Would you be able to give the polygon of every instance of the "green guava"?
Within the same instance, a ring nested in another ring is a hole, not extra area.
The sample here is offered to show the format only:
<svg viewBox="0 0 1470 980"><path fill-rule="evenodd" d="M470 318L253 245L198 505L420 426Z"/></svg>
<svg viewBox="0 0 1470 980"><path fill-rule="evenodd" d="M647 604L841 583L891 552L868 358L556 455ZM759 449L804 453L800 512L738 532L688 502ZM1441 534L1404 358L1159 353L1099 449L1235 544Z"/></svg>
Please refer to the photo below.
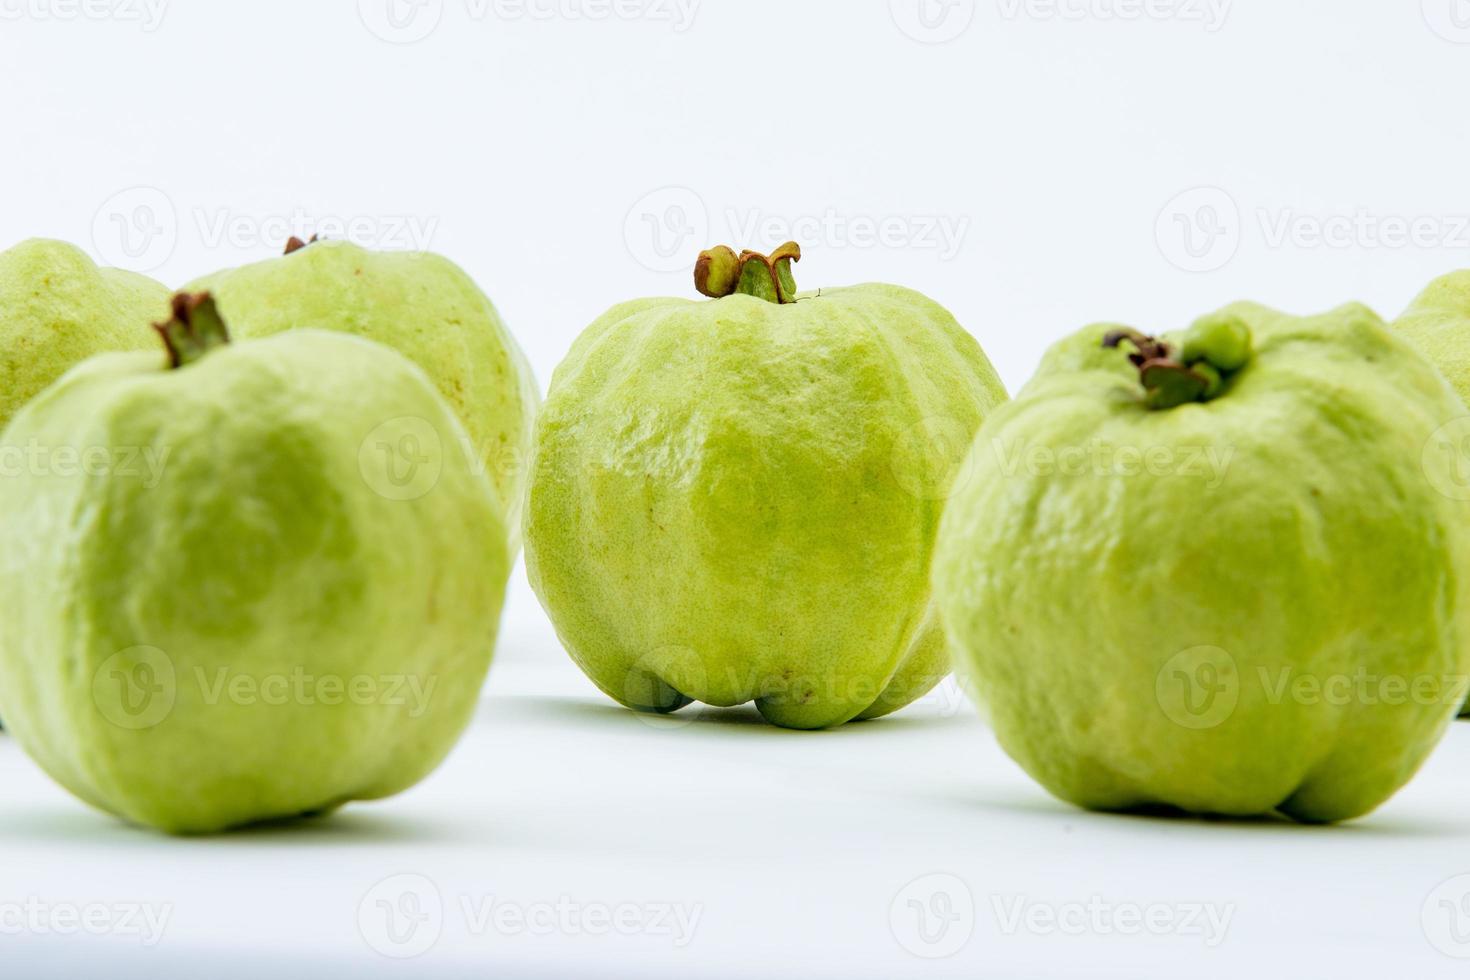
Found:
<svg viewBox="0 0 1470 980"><path fill-rule="evenodd" d="M185 287L189 291L210 291L237 339L258 338L301 326L349 332L394 347L426 372L462 420L475 455L482 460L506 505L512 552L519 548L520 516L532 428L540 394L529 365L489 299L464 271L444 257L424 252L375 252L344 241L291 239L284 256L211 274Z"/></svg>
<svg viewBox="0 0 1470 980"><path fill-rule="evenodd" d="M696 700L721 707L753 702L777 726L810 729L886 714L923 695L950 670L926 571L941 507L981 417L1007 396L978 343L936 302L896 285L867 285L797 295L790 267L800 251L791 243L769 257L721 248L703 254L696 270L697 287L711 300L647 299L617 305L583 333L556 372L537 427L527 508L526 556L529 578L571 657L604 693L633 709L668 713Z"/></svg>
<svg viewBox="0 0 1470 980"><path fill-rule="evenodd" d="M1089 327L1052 348L1024 390L983 425L972 451L973 477L955 495L941 525L934 567L935 589L959 667L1005 750L1053 794L1087 808L1123 810L1156 805L1227 816L1280 812L1307 823L1347 819L1373 810L1409 779L1438 740L1463 699L1470 662L1470 528L1464 504L1439 492L1428 448L1440 426L1464 412L1439 373L1367 308L1351 304L1319 316L1293 317L1253 304L1238 304L1203 319L1179 339L1158 340L1106 325Z"/></svg>
<svg viewBox="0 0 1470 980"><path fill-rule="evenodd" d="M488 477L461 451L462 427L423 373L388 347L337 333L307 329L231 346L208 296L180 296L164 331L173 358L146 353L104 354L82 363L20 411L4 435L4 447L39 446L42 460L0 487L0 710L22 747L55 779L81 799L130 821L175 833L211 832L255 821L330 810L348 801L386 797L413 784L437 766L469 719L490 659L509 566L502 506Z"/></svg>
<svg viewBox="0 0 1470 980"><path fill-rule="evenodd" d="M164 285L138 273L97 267L87 255L75 246L55 240L31 239L0 253L0 429L22 406L76 364L96 353L148 349L157 343L149 324L167 316L170 293Z"/></svg>
<svg viewBox="0 0 1470 980"><path fill-rule="evenodd" d="M1460 271L1441 277L1429 285L1394 324L1442 372L1466 403L1470 405L1470 271Z"/></svg>
<svg viewBox="0 0 1470 980"><path fill-rule="evenodd" d="M0 254L0 430L29 401L75 364L96 353L143 349L156 342L148 324L167 314L170 293L164 285L134 272L97 267L83 251L65 242L31 238ZM24 463L23 455L0 461L0 479Z"/></svg>

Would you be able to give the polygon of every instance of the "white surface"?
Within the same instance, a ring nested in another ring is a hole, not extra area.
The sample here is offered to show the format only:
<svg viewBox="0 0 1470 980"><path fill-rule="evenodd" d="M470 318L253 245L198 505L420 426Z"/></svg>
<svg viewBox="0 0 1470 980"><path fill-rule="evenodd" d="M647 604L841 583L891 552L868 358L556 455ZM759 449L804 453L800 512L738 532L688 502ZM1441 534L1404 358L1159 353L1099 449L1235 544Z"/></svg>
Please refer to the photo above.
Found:
<svg viewBox="0 0 1470 980"><path fill-rule="evenodd" d="M915 0L617 0L632 20L563 0L431 0L401 5L403 32L386 29L387 1L0 0L0 248L32 234L70 238L107 260L181 283L208 270L274 254L287 233L325 231L379 247L427 246L464 264L490 291L545 382L575 335L609 304L642 294L690 294L688 266L703 245L771 246L794 234L807 249L797 277L806 288L877 279L911 284L945 303L980 338L1012 389L1025 380L1045 345L1085 322L1107 318L1163 330L1240 296L1310 311L1360 297L1391 316L1432 276L1470 262L1464 102L1470 79L1470 2L1463 0L924 0L932 28L922 27ZM470 974L1122 976L1450 976L1465 970L1426 938L1420 912L1441 935L1460 883L1431 891L1469 868L1470 726L1459 726L1417 781L1373 818L1336 830L1082 815L1048 799L1000 755L969 709L917 708L891 720L810 736L712 718L671 732L609 707L565 661L519 576L485 713L444 769L412 794L316 825L193 842L166 841L86 812L0 740L0 907L34 896L56 905L148 901L174 908L163 942L146 951L128 937L0 936L0 971L21 977L105 962L112 975L259 975L301 957L325 975ZM693 942L677 950L667 936L472 935L459 908L492 895L512 902L687 903L704 909ZM1224 942L1208 949L1200 937L1002 932L991 899L1060 908L1096 897L1125 906L1209 901L1235 910ZM358 903L377 881L402 873L428 876L449 908L434 949L407 964L380 957L358 934ZM889 914L905 885L929 873L956 876L975 902L973 938L950 960L916 958L896 940Z"/></svg>
<svg viewBox="0 0 1470 980"><path fill-rule="evenodd" d="M168 917L159 942L119 931L88 939L25 934L0 937L6 975L29 977L105 968L110 976L321 976L976 977L1461 977L1470 951L1470 916L1438 905L1470 896L1470 866L1470 724L1459 724L1419 778L1378 813L1348 826L1313 829L1275 821L1219 822L1087 814L1052 800L1011 764L952 686L897 716L823 733L788 733L763 724L751 709L696 711L671 722L634 715L608 703L536 631L510 635L480 716L446 765L420 787L390 802L349 807L334 818L210 839L171 840L94 815L51 784L6 740L0 740L0 892L14 903L35 897L45 908L146 905ZM560 903L578 912L635 905L647 930L593 936L574 920L543 920L540 935L519 930L500 905L528 913ZM429 887L443 910L392 941L379 902ZM948 932L932 917L925 943L909 901L951 903ZM1106 917L1093 925L1089 905L1111 916L1133 909L1159 916L1156 935ZM690 930L656 920L654 909L683 910ZM423 949L413 960L384 956ZM1048 930L1049 916L1073 917Z"/></svg>

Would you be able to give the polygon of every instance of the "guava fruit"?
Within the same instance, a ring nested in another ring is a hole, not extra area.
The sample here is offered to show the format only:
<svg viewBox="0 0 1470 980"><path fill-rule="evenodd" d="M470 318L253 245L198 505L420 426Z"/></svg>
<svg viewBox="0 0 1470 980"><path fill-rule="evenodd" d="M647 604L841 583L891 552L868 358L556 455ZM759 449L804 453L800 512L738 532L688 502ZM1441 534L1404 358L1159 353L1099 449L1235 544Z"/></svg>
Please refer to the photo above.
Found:
<svg viewBox="0 0 1470 980"><path fill-rule="evenodd" d="M96 353L147 349L157 341L149 325L168 314L170 292L163 284L131 271L97 267L83 251L65 242L31 238L0 254L0 429L26 403L75 364Z"/></svg>
<svg viewBox="0 0 1470 980"><path fill-rule="evenodd" d="M1151 806L1236 816L1279 812L1308 823L1361 816L1383 802L1412 776L1456 712L1469 668L1470 556L1465 505L1436 491L1423 452L1438 428L1464 411L1433 367L1360 304L1302 318L1243 302L1204 318L1181 337L1159 340L1109 325L1090 326L1051 349L1025 389L984 424L972 450L973 477L956 493L942 521L934 566L935 591L957 663L1006 751L1054 795L1084 807L1116 811Z"/></svg>
<svg viewBox="0 0 1470 980"><path fill-rule="evenodd" d="M506 504L512 552L519 548L520 517L532 425L540 394L529 365L491 301L462 269L444 257L428 252L376 252L345 241L291 239L283 256L211 274L185 287L189 292L208 291L213 295L236 338L257 338L304 326L359 335L393 347L425 371L460 417L473 447Z"/></svg>
<svg viewBox="0 0 1470 980"><path fill-rule="evenodd" d="M492 652L508 569L503 508L489 479L462 450L463 427L423 373L390 348L339 333L305 329L248 343L226 345L224 328L207 296L180 296L164 331L172 358L146 353L102 354L77 366L18 413L3 436L5 448L31 445L86 461L81 467L36 466L0 486L0 710L21 746L58 782L88 803L136 823L175 833L201 833L388 796L412 785L437 765L470 717Z"/></svg>
<svg viewBox="0 0 1470 980"><path fill-rule="evenodd" d="M1439 278L1429 285L1394 324L1445 376L1463 400L1470 404L1470 271L1459 271Z"/></svg>
<svg viewBox="0 0 1470 980"><path fill-rule="evenodd" d="M71 244L55 240L29 239L0 254L0 430L23 405L79 361L99 352L143 349L155 341L148 325L167 312L170 293L164 285L135 272L97 267L85 253ZM26 464L23 454L0 462L0 479Z"/></svg>
<svg viewBox="0 0 1470 980"><path fill-rule="evenodd" d="M604 693L635 710L669 713L694 701L724 707L753 701L768 722L805 730L886 714L921 696L948 673L948 656L934 614L927 572L938 515L981 418L1007 395L979 345L937 302L897 285L866 285L797 295L791 268L800 250L790 243L770 256L721 248L703 253L696 269L696 285L710 300L644 299L617 305L583 332L555 374L537 426L526 515L526 556L529 579L572 658Z"/></svg>

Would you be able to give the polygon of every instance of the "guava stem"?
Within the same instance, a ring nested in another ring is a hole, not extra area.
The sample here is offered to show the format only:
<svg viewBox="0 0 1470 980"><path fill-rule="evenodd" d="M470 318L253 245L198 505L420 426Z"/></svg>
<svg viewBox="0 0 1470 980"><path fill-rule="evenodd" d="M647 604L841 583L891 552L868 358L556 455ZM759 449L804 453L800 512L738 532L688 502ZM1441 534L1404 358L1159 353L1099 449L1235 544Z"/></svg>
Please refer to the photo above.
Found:
<svg viewBox="0 0 1470 980"><path fill-rule="evenodd" d="M788 241L769 255L747 250L738 254L728 246L718 246L701 253L695 267L695 285L700 294L713 298L721 298L738 293L753 296L776 304L788 304L796 301L796 285L791 265L801 259L800 245Z"/></svg>
<svg viewBox="0 0 1470 980"><path fill-rule="evenodd" d="M229 344L230 340L227 329L213 298L207 291L195 294L179 293L172 298L172 318L168 322L152 324L160 335L170 355L170 368L176 369L192 364L211 351Z"/></svg>
<svg viewBox="0 0 1470 980"><path fill-rule="evenodd" d="M1117 348L1126 340L1136 351L1128 356L1130 361L1139 370L1140 380L1145 390L1145 405L1152 410L1164 410L1188 403L1209 400L1213 386L1210 378L1193 370L1180 359L1172 347L1161 339L1150 337L1132 329L1124 328L1111 331L1104 336L1102 347Z"/></svg>

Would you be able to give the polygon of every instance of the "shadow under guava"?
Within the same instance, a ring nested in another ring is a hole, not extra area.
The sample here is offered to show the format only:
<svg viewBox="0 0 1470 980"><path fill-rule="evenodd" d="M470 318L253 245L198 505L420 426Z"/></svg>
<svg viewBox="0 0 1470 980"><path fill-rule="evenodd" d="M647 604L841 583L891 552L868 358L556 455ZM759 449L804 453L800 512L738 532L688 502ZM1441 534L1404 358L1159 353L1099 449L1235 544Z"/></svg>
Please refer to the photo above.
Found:
<svg viewBox="0 0 1470 980"><path fill-rule="evenodd" d="M669 713L640 712L607 699L545 695L522 695L494 702L475 717L478 724L493 723L512 715L585 723L603 728L615 724L626 730L674 731L683 728L744 728L793 737L935 729L954 722L954 718L899 711L876 719L851 721L826 729L794 729L777 726L766 720L752 703L731 707L715 707L696 702Z"/></svg>

